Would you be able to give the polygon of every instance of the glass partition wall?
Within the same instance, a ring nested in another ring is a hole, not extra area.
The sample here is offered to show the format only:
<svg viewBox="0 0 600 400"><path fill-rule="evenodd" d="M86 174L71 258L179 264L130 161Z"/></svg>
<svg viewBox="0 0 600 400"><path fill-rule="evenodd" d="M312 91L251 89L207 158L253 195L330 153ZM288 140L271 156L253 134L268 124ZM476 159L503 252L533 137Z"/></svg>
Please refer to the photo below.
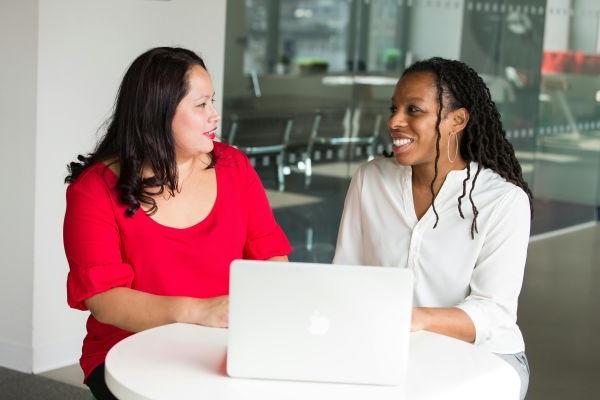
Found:
<svg viewBox="0 0 600 400"><path fill-rule="evenodd" d="M600 2L593 0L548 0L542 62L540 67L541 83L538 98L539 106L537 130L534 191L538 198L537 206L540 211L538 226L555 228L598 219L600 165Z"/></svg>
<svg viewBox="0 0 600 400"><path fill-rule="evenodd" d="M596 220L600 194L599 188L600 132L600 5L594 0L506 0L502 1L428 0L228 0L222 140L231 143L247 153L263 179L278 220L294 245L293 261L329 262L332 257L346 189L358 165L390 148L386 122L394 86L403 69L416 60L437 56L462 60L474 67L487 83L503 118L504 126L536 196L533 234L541 233Z"/></svg>

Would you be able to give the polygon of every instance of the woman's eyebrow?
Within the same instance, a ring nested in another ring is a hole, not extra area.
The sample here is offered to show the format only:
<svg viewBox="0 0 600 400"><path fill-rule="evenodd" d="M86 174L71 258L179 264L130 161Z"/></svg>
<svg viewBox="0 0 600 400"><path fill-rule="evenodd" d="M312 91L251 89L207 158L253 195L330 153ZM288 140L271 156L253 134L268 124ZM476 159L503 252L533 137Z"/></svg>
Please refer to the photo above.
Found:
<svg viewBox="0 0 600 400"><path fill-rule="evenodd" d="M201 96L200 96L194 99L196 101L202 100L213 97L209 95L203 95Z"/></svg>
<svg viewBox="0 0 600 400"><path fill-rule="evenodd" d="M423 102L424 100L423 98L419 97L409 97L411 98L402 99L409 102L414 101L418 101ZM393 98L391 98L392 103L396 100Z"/></svg>

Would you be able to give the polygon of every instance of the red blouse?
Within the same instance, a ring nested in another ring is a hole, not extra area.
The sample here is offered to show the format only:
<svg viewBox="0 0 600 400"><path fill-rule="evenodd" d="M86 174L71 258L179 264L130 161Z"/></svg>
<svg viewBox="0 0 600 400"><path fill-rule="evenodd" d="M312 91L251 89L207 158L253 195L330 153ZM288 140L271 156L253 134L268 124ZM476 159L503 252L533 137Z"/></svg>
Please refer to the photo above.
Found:
<svg viewBox="0 0 600 400"><path fill-rule="evenodd" d="M260 179L243 153L227 145L215 142L217 194L213 208L204 220L190 227L182 229L161 225L140 210L131 217L125 216L126 206L119 202L119 195L115 188L117 177L107 166L99 163L88 168L67 188L67 205L64 226L64 245L70 269L67 281L68 304L74 308L85 310L84 300L114 287L127 287L158 295L205 298L229 294L229 264L236 259L268 259L275 256L287 255L292 251L289 242L274 218ZM133 333L100 322L90 315L87 322L87 334L84 340L80 363L86 378L104 359L112 346Z"/></svg>

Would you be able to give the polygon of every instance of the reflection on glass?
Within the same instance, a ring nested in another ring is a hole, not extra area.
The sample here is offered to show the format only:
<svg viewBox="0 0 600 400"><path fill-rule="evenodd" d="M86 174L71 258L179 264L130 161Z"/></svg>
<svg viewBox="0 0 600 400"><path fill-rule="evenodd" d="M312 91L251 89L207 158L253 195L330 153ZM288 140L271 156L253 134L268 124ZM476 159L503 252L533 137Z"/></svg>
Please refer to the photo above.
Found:
<svg viewBox="0 0 600 400"><path fill-rule="evenodd" d="M259 74L274 74L339 72L345 70L348 57L348 29L351 2L343 1L306 0L300 1L245 0L247 50L244 55L244 72L248 74L255 72Z"/></svg>
<svg viewBox="0 0 600 400"><path fill-rule="evenodd" d="M380 153L389 146L386 126L390 97L397 79L406 66L417 60L437 56L461 60L472 66L486 82L502 116L504 128L522 164L525 177L534 189L536 213L532 232L539 233L593 220L600 200L599 174L600 134L600 4L595 0L369 0L229 0L228 5L224 113L224 139L235 121L239 121L235 139L248 144L281 141L281 129L242 128L241 121L249 119L277 120L294 121L284 151L276 154L250 155L268 189L278 218L295 246L294 260L331 261L339 219L349 178L359 164Z"/></svg>
<svg viewBox="0 0 600 400"><path fill-rule="evenodd" d="M535 191L543 207L553 208L557 211L540 223L565 226L595 219L597 206L600 202L598 195L600 140L600 104L596 99L600 84L600 58L598 54L598 13L600 6L596 1L566 1L552 0L548 2L541 72L541 88L539 96L539 118L537 140Z"/></svg>

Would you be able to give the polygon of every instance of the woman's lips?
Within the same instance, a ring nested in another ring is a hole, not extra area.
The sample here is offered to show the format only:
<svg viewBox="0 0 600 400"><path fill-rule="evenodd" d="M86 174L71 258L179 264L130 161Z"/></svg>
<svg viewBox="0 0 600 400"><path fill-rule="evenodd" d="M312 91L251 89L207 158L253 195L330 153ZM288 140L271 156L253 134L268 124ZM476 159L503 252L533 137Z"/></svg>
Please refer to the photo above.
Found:
<svg viewBox="0 0 600 400"><path fill-rule="evenodd" d="M204 132L203 135L207 136L209 139L214 140L216 137L216 130L211 130L213 131Z"/></svg>

